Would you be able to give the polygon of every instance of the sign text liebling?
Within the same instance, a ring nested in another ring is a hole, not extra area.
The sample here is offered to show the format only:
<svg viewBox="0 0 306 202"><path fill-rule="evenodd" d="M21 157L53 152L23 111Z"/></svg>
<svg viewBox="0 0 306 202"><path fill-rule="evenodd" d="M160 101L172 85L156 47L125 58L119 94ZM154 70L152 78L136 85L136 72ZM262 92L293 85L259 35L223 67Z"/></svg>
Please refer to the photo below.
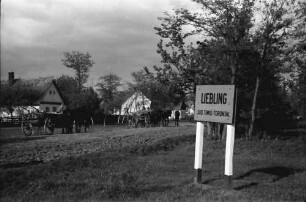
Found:
<svg viewBox="0 0 306 202"><path fill-rule="evenodd" d="M234 108L235 86L233 85L198 85L196 91L195 119L195 120L200 121L216 122L223 123L232 124L233 120L234 112Z"/></svg>

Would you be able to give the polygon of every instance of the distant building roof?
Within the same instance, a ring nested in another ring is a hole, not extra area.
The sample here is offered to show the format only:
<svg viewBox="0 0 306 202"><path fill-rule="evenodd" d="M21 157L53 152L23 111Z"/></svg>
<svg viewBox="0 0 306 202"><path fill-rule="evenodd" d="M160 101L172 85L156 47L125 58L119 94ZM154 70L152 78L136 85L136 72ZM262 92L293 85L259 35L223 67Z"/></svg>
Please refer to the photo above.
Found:
<svg viewBox="0 0 306 202"><path fill-rule="evenodd" d="M143 108L147 109L150 107L151 101L149 100L147 96L145 96L142 92L138 91L136 91L122 104L121 109L121 114L129 113L133 113L140 110L145 109Z"/></svg>
<svg viewBox="0 0 306 202"><path fill-rule="evenodd" d="M29 104L34 104L38 102L45 94L48 89L52 84L52 82L59 93L59 94L62 100L64 98L63 97L60 92L53 77L43 77L45 78L31 79L15 79L6 81L2 80L1 83L2 88L10 88L13 90L30 90L30 91L29 95L24 98L30 102Z"/></svg>

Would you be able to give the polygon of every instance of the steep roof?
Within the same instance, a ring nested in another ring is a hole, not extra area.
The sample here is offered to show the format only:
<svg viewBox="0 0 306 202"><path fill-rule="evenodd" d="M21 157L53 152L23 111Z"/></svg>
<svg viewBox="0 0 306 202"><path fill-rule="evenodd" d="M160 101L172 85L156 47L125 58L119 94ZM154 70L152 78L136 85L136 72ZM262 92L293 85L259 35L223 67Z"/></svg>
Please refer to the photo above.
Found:
<svg viewBox="0 0 306 202"><path fill-rule="evenodd" d="M51 77L45 77L47 78L42 78L27 80L20 80L18 83L18 81L13 85L23 85L24 87L28 87L36 91L37 93L37 99L41 98L46 92L46 91L52 84L53 78Z"/></svg>
<svg viewBox="0 0 306 202"><path fill-rule="evenodd" d="M127 103L128 101L132 101L132 99L137 99L139 97L143 97L144 99L148 99L149 101L149 98L140 91L138 91L131 93L127 94L128 96L122 104L123 105Z"/></svg>
<svg viewBox="0 0 306 202"><path fill-rule="evenodd" d="M31 79L14 79L14 82L10 85L8 81L1 81L2 90L6 88L17 92L24 91L28 91L28 95L24 95L23 99L28 101L30 105L31 104L38 102L45 94L51 85L54 84L62 100L63 100L63 97L60 92L53 77L43 77L45 78Z"/></svg>
<svg viewBox="0 0 306 202"><path fill-rule="evenodd" d="M128 101L130 99L132 98L130 97L139 96L143 96L147 98L148 99L149 99L148 95L144 93L141 91L133 91L135 92L131 92L125 93L124 98L126 98L122 100L124 100L122 103L122 105Z"/></svg>

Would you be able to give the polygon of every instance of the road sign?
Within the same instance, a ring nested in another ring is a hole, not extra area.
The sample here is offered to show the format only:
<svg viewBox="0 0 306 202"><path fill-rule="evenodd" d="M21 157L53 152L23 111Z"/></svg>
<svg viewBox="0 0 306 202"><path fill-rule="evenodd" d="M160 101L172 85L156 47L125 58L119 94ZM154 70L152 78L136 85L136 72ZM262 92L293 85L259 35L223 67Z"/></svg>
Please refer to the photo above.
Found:
<svg viewBox="0 0 306 202"><path fill-rule="evenodd" d="M197 85L196 90L195 114L194 118L196 121L213 122L224 123L229 124L233 124L234 117L235 95L235 85Z"/></svg>

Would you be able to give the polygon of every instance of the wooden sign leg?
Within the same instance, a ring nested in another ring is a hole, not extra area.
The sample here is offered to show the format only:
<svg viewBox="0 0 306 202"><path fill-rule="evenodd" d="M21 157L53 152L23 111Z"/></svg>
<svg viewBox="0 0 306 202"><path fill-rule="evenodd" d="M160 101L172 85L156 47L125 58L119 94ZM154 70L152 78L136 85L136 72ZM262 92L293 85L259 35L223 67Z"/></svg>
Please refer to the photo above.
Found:
<svg viewBox="0 0 306 202"><path fill-rule="evenodd" d="M197 122L196 133L195 151L195 162L194 167L196 171L196 174L195 183L201 183L202 179L202 158L203 146L204 128L204 123L200 122Z"/></svg>
<svg viewBox="0 0 306 202"><path fill-rule="evenodd" d="M225 163L225 169L226 187L228 189L232 189L232 185L233 167L233 151L234 147L235 131L235 126L233 125L227 125L227 131L226 144Z"/></svg>

